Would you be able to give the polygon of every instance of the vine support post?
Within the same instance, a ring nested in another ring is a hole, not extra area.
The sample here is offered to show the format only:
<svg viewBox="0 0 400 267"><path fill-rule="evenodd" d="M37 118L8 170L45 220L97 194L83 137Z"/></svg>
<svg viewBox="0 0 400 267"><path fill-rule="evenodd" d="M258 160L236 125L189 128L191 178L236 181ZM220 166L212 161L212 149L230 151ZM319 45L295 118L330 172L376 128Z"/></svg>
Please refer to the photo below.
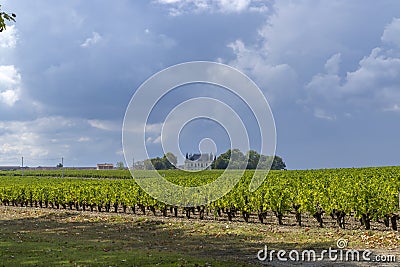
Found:
<svg viewBox="0 0 400 267"><path fill-rule="evenodd" d="M61 160L62 175L62 178L64 178L64 157L62 157Z"/></svg>

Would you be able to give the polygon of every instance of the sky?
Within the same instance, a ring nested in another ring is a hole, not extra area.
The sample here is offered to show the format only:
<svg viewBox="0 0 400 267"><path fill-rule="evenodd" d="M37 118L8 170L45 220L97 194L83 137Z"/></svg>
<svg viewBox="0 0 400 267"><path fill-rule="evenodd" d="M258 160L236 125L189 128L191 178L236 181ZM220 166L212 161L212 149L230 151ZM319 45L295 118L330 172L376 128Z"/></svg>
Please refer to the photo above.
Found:
<svg viewBox="0 0 400 267"><path fill-rule="evenodd" d="M83 0L60 1L40 0L35 1L7 0L0 2L4 11L16 13L18 22L9 24L5 32L0 33L0 165L19 165L23 155L27 166L55 166L64 158L65 166L93 166L98 163L123 161L122 126L126 109L137 88L150 77L165 68L188 61L215 61L237 68L252 79L262 91L271 108L276 124L276 154L282 157L289 169L304 169L400 165L400 2L396 0L339 0L335 1L287 0L272 1L253 0L199 0L99 1ZM242 107L239 100L220 89L211 86L191 85L167 96L158 103L148 131L146 142L151 156L161 156L159 131L164 117L175 106L191 97L212 96L233 106L243 119L251 118L246 107ZM228 150L227 133L217 123L208 121L194 121L183 127L180 142L182 153L199 151L199 141L205 138L214 139L217 154ZM257 125L250 121L247 128L255 149L259 142Z"/></svg>

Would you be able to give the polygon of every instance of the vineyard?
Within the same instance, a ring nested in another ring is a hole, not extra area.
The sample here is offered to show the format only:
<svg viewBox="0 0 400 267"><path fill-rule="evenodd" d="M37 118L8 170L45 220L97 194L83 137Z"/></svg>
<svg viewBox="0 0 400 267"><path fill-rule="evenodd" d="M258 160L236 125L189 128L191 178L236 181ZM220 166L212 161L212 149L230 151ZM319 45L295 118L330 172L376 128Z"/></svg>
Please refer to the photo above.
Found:
<svg viewBox="0 0 400 267"><path fill-rule="evenodd" d="M370 230L372 221L379 222L396 231L399 211L400 167L382 167L378 168L336 169L293 171L270 171L265 182L253 193L248 190L253 171L246 171L232 191L220 199L204 206L182 208L164 204L154 199L144 192L131 177L129 171L80 171L76 170L54 171L0 171L0 202L5 205L106 212L117 212L146 214L148 212L165 216L179 216L183 214L188 218L195 217L200 219L222 217L232 220L240 219L249 222L250 218L256 218L262 224L268 213L274 215L278 224L284 224L283 217L290 213L295 214L296 223L301 227L303 215L313 216L320 227L324 227L324 219L328 216L335 220L338 227L345 228L347 218L355 217L365 229ZM215 180L223 171L212 170L189 174L181 171L162 171L161 174L170 181L177 184L194 185L205 184Z"/></svg>

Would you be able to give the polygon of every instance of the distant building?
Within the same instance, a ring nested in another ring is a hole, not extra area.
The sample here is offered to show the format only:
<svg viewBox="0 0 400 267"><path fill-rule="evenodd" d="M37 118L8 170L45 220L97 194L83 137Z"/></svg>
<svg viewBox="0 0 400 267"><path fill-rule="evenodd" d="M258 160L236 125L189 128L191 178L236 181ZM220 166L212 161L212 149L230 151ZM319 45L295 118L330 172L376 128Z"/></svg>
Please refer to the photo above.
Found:
<svg viewBox="0 0 400 267"><path fill-rule="evenodd" d="M0 166L0 170L3 171L7 171L18 170L22 167L18 166Z"/></svg>
<svg viewBox="0 0 400 267"><path fill-rule="evenodd" d="M94 167L64 167L64 169L71 170L95 170L98 168Z"/></svg>
<svg viewBox="0 0 400 267"><path fill-rule="evenodd" d="M186 154L186 158L184 164L184 169L187 170L209 170L211 169L211 165L214 159L214 157L212 153L208 154Z"/></svg>
<svg viewBox="0 0 400 267"><path fill-rule="evenodd" d="M63 168L52 166L43 166L31 167L23 166L25 167L15 166L0 166L0 171L5 171L24 170L41 170L39 171L46 170L46 171L59 170ZM98 168L91 166L89 167L63 167L64 170L94 170L98 169Z"/></svg>
<svg viewBox="0 0 400 267"><path fill-rule="evenodd" d="M60 167L48 166L40 166L31 168L28 169L41 170L57 170L61 169Z"/></svg>
<svg viewBox="0 0 400 267"><path fill-rule="evenodd" d="M114 164L106 163L102 164L97 164L97 170L110 170L114 169Z"/></svg>
<svg viewBox="0 0 400 267"><path fill-rule="evenodd" d="M34 170L58 170L62 169L67 170L95 170L98 168L94 167L65 167L43 166L40 166L36 167L31 167L27 169Z"/></svg>
<svg viewBox="0 0 400 267"><path fill-rule="evenodd" d="M145 170L145 162L143 161L136 161L138 162L134 162L133 167L134 170Z"/></svg>

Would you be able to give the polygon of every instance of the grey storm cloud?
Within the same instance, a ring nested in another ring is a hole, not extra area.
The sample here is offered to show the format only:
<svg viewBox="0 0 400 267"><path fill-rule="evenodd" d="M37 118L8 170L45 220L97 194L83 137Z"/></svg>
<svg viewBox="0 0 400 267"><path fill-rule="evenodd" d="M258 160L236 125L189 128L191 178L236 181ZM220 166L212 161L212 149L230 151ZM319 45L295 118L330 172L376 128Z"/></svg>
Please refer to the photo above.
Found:
<svg viewBox="0 0 400 267"><path fill-rule="evenodd" d="M287 162L288 168L301 168L378 165L392 164L399 155L392 145L399 133L400 97L399 79L400 75L400 4L397 0L379 1L313 1L309 0L255 1L246 0L192 1L85 1L80 0L56 2L48 0L28 1L5 1L1 6L18 14L17 22L0 35L0 164L11 158L18 158L24 153L34 158L51 158L63 155L74 165L94 164L100 161L122 161L121 129L124 112L136 88L154 73L174 64L194 60L218 61L239 68L259 85L272 106L277 126L277 151ZM172 95L160 102L160 116L154 116L152 124L158 125L168 109L192 96L203 95L201 89L192 88L193 92ZM237 103L225 95L205 91L205 94L224 99L234 107ZM158 135L150 136L149 143L159 143ZM185 140L183 145L189 150L192 146L190 139ZM386 133L381 133L368 125L378 125ZM245 108L238 108L240 114L246 116ZM382 140L379 146L374 143L376 139ZM376 154L385 155L376 161ZM195 126L191 131L199 132Z"/></svg>

